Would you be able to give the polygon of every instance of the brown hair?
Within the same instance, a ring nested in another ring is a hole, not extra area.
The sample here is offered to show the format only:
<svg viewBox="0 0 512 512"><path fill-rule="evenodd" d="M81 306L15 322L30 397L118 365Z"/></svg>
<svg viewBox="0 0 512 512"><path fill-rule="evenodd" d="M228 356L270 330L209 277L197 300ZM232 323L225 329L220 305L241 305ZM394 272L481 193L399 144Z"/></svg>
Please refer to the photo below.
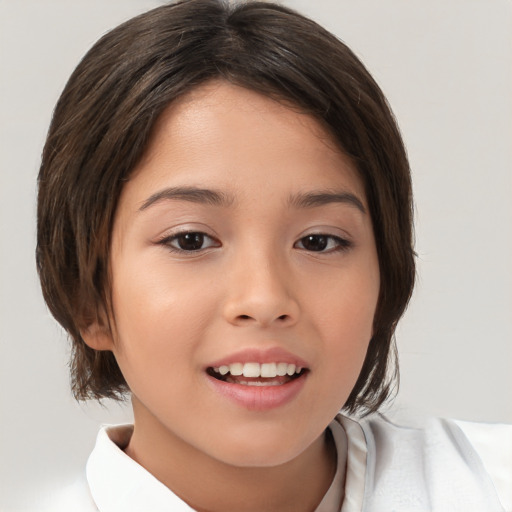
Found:
<svg viewBox="0 0 512 512"><path fill-rule="evenodd" d="M70 335L73 347L71 367L73 391L77 399L110 397L121 398L128 388L112 353L95 351L85 344L79 332L110 310L109 249L113 219L121 189L143 153L156 119L172 101L210 79L223 79L292 105L318 119L355 163L365 186L377 246L381 278L380 295L374 320L374 332L361 373L344 408L350 412L376 410L388 396L397 374L393 340L395 327L411 296L415 275L412 242L412 199L409 167L401 137L385 97L366 69L346 45L314 22L285 7L265 2L250 2L232 6L219 0L187 0L154 9L130 20L105 35L88 52L72 74L56 106L43 154L39 177L37 263L44 297L53 315Z"/></svg>

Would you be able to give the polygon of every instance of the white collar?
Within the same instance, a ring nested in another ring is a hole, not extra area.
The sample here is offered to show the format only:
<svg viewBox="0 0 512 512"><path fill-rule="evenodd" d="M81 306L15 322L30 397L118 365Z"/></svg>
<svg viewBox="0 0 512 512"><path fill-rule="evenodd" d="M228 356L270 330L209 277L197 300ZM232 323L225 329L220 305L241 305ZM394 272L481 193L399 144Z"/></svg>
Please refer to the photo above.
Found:
<svg viewBox="0 0 512 512"><path fill-rule="evenodd" d="M365 473L367 452L365 438L362 429L358 423L338 413L336 418L328 425L333 436L337 453L346 453L346 457L338 457L336 473L330 487L315 512L361 512L363 503L365 487ZM343 503L340 511L340 503L343 497Z"/></svg>
<svg viewBox="0 0 512 512"><path fill-rule="evenodd" d="M411 510L504 511L494 487L493 482L476 451L459 427L452 421L433 419L421 422L417 426L395 424L378 414L358 422L340 415L329 425L339 454L345 451L345 433L347 441L347 459L343 505L339 511L343 474L343 460L338 457L338 468L332 484L315 512L350 512L394 510L407 512ZM122 451L131 437L133 426L105 427L100 431L96 445L87 463L87 480L92 497L100 512L193 512L191 508L169 489ZM502 466L507 482L511 481L508 458ZM498 436L496 446L506 446ZM510 429L503 433L510 437Z"/></svg>
<svg viewBox="0 0 512 512"><path fill-rule="evenodd" d="M139 512L143 511L160 512L189 512L193 510L162 483L122 451L133 433L133 426L129 425L102 428L98 435L95 447L88 460L86 470L87 479L93 499L100 512Z"/></svg>
<svg viewBox="0 0 512 512"><path fill-rule="evenodd" d="M357 422L339 413L335 418L335 422L339 424L344 432L347 440L347 453L346 468L343 504L340 512L361 512L363 509L363 505L365 493L366 472L368 455L366 438L361 425Z"/></svg>
<svg viewBox="0 0 512 512"><path fill-rule="evenodd" d="M99 431L95 447L87 462L86 475L91 494L97 507L100 512L137 512L148 510L152 512L190 512L194 510L144 468L124 453L123 449L128 443L133 431L133 425L106 426ZM366 446L361 428L356 422L339 415L329 426L338 452L344 451L346 430L348 441L348 459L346 469L346 490L341 512L360 512L364 491L364 470L366 462ZM342 487L344 471L343 460L338 457L338 467L332 484L315 512L338 512L337 506L343 493Z"/></svg>

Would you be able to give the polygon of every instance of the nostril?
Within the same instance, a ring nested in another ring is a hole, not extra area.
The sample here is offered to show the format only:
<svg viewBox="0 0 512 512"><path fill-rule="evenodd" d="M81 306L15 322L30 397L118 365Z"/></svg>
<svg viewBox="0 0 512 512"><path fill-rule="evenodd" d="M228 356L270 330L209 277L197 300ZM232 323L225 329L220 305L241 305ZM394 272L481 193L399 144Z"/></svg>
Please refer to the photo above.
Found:
<svg viewBox="0 0 512 512"><path fill-rule="evenodd" d="M233 318L232 317L232 321L241 325L245 325L249 323L255 322L263 326L267 326L275 322L277 326L277 324L284 326L289 324L293 319L293 315L288 314L284 314L277 316L261 314L249 315L251 314L240 314Z"/></svg>

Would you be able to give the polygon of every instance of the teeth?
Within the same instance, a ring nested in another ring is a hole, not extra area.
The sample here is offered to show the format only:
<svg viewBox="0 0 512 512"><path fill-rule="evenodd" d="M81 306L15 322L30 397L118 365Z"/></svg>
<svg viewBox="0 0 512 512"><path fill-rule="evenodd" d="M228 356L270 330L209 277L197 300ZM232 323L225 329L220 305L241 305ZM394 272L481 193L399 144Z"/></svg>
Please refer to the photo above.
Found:
<svg viewBox="0 0 512 512"><path fill-rule="evenodd" d="M287 374L287 370L288 364L286 363L278 363L277 366L277 375L280 376L284 376Z"/></svg>
<svg viewBox="0 0 512 512"><path fill-rule="evenodd" d="M243 371L242 373L244 377L260 377L260 364L258 363L245 363L243 367Z"/></svg>
<svg viewBox="0 0 512 512"><path fill-rule="evenodd" d="M251 381L235 380L229 377L228 377L226 381L227 382L234 383L242 385L253 386L265 387L276 386L282 385L282 383L278 381Z"/></svg>
<svg viewBox="0 0 512 512"><path fill-rule="evenodd" d="M234 376L238 376L242 375L244 366L242 363L234 363L230 365L229 366L229 373Z"/></svg>
<svg viewBox="0 0 512 512"><path fill-rule="evenodd" d="M277 367L276 363L265 363L261 365L261 377L269 378L273 378L277 376Z"/></svg>
<svg viewBox="0 0 512 512"><path fill-rule="evenodd" d="M293 364L289 364L287 368L287 375L292 376L294 373L295 375L296 366Z"/></svg>
<svg viewBox="0 0 512 512"><path fill-rule="evenodd" d="M292 376L301 372L303 368L295 365L282 362L274 362L261 364L254 362L250 362L246 363L233 363L229 365L223 365L213 368L214 372L224 376L228 374L228 373L233 376L242 376L250 378L274 378L278 376Z"/></svg>

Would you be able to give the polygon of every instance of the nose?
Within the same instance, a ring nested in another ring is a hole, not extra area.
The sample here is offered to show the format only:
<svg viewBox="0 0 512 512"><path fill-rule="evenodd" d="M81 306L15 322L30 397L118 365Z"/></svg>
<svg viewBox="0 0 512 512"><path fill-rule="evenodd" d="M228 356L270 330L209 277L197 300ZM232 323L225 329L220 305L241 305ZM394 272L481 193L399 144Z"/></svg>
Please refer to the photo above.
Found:
<svg viewBox="0 0 512 512"><path fill-rule="evenodd" d="M232 266L227 280L228 290L227 299L224 305L224 315L227 321L234 325L252 325L264 327L286 327L295 324L299 317L299 305L295 297L292 271L284 262L278 262L276 257L263 254L253 254L249 257L241 255L236 263Z"/></svg>

